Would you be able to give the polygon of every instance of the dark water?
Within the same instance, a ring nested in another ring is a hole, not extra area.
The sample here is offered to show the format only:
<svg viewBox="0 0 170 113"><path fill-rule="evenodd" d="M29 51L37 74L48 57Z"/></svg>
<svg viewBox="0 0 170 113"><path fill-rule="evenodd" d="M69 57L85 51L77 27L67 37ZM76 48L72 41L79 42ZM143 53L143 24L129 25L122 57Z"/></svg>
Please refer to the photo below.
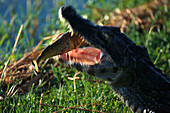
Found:
<svg viewBox="0 0 170 113"><path fill-rule="evenodd" d="M19 13L24 12L26 15L27 6L27 2L30 1L32 5L34 1L41 2L42 5L44 5L40 14L39 17L45 17L45 15L46 15L55 7L59 7L61 4L66 5L71 5L75 7L77 9L81 10L83 9L83 5L86 4L87 1L85 0L0 0L0 15L4 16L5 13L5 18L8 20L10 20L10 12L11 10L9 9L13 8L13 12L14 10L17 14L21 14ZM60 4L57 4L58 3Z"/></svg>
<svg viewBox="0 0 170 113"><path fill-rule="evenodd" d="M33 42L34 41L35 41L33 45L35 46L40 40L40 39L50 33L44 32L46 27L51 24L54 23L55 19L54 21L55 17L57 20L57 14L52 15L54 11L56 13L60 6L61 7L63 5L71 5L80 11L83 10L83 5L85 5L87 1L85 0L0 0L0 26L9 26L5 24L10 24L10 23L12 19L13 15L17 15L16 18L18 19L14 19L14 22L12 26L9 27L11 28L5 27L3 31L4 32L0 31L0 40L2 40L2 38L5 34L5 33L9 35L9 37L7 40L10 40L11 45L13 46L15 41L15 37L16 37L21 24L26 24L26 20L30 17L28 17L29 13L29 10L31 10L32 15L36 15L36 13L38 9L35 8L39 7L40 9L40 11L37 15L39 16L36 16L38 21L38 26L35 32L37 32L33 35L32 36L29 32L29 28L27 29L26 27L22 32L25 37L26 35L31 42L31 38L34 38ZM6 45L6 41L0 47L0 52L3 50ZM51 20L50 20L48 24L45 19L46 19L49 14ZM58 28L54 28L55 31ZM23 39L25 42L26 40L25 38L25 40ZM58 27L57 24L56 27ZM53 28L49 29L50 30Z"/></svg>

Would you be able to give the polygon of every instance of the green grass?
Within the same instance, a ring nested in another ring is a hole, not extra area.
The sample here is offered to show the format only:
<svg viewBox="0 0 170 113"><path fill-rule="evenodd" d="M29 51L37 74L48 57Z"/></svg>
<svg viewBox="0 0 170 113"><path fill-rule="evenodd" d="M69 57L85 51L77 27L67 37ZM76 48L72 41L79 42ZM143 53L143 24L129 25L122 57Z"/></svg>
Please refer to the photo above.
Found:
<svg viewBox="0 0 170 113"><path fill-rule="evenodd" d="M4 97L4 101L0 101L0 111L5 112L15 112L19 113L26 112L39 112L39 106L41 95L43 92L42 104L56 105L57 107L41 105L41 112L54 112L66 108L74 106L83 105L85 106L77 107L77 108L93 110L104 112L131 112L120 100L110 88L106 83L99 83L91 87L95 82L89 81L89 80L100 80L82 73L77 76L81 77L81 80L76 80L77 92L74 91L73 81L67 79L67 77L73 77L77 70L72 70L64 68L51 66L52 69L55 75L55 79L52 80L46 84L37 86L32 86L29 90L29 92L23 95L15 93L17 94L8 97L6 93L4 93L9 91L11 87L10 84L6 91L3 91L0 87L0 96L3 95ZM43 7L49 8L46 1L43 5L41 5L35 2L32 4L27 3L27 10L25 14L23 11L23 6L20 6L20 11L15 13L13 4L3 2L9 5L9 7L4 14L5 15L0 15L0 48L0 69L4 68L4 63L8 60L10 55L12 51L14 38L17 36L18 31L21 24L25 24L17 46L17 50L15 52L15 58L16 60L22 57L25 52L31 51L34 46L45 36L53 35L53 34L68 31L65 25L61 24L57 17L59 7L65 3L57 1L53 3L57 6L52 10L48 10L48 15L45 16L45 18L38 18L40 14ZM170 21L166 18L162 18L165 22L162 29L157 29L154 31L151 29L155 24L154 20L150 28L150 33L149 30L144 30L144 33L139 33L132 22L129 27L130 31L126 32L126 35L139 45L145 45L150 55L151 59L157 67L161 68L164 72L170 75L170 59L169 61L170 56L169 52L170 48L170 27L169 29ZM91 6L114 10L114 8L118 7L122 9L129 7L133 7L147 2L149 0L141 1L135 0L131 0L127 2L127 0L115 1L113 6L112 4L112 0L108 0L106 3L105 0L89 0L86 4ZM91 16L92 12L88 9L84 9L84 11L78 11L87 17L91 20L95 21L99 21L97 17ZM62 111L71 113L80 112L88 112L84 110L69 109ZM155 17L160 17L161 15L160 11L156 11ZM9 22L5 19L8 14L10 14L11 18ZM42 26L36 26L36 22L41 23L46 23ZM47 41L43 44L47 45L51 41ZM92 105L84 105L85 104L91 104L96 103ZM59 106L65 107L60 109ZM40 32L37 35L36 32Z"/></svg>
<svg viewBox="0 0 170 113"><path fill-rule="evenodd" d="M45 86L34 87L34 86L31 87L29 93L25 94L27 95L23 95L17 96L18 95L13 96L5 97L4 102L2 106L4 112L38 112L39 110L39 105L41 94L43 93L42 103L51 105L62 106L66 108L79 105L90 104L90 105L79 107L78 108L93 110L105 112L110 111L120 112L123 111L129 111L129 110L117 97L106 83L101 83L94 86L91 86L95 83L94 82L90 82L89 79L95 80L97 79L86 75L82 73L78 75L82 79L76 81L77 90L75 93L74 90L73 81L67 79L68 76L72 76L74 75L76 71L72 72L72 74L68 74L66 73L70 71L66 68L62 69L58 67L53 67L52 65L52 68L55 74L56 78L55 80L51 81ZM44 112L52 112L60 110L62 108L50 106L46 106L42 105L41 107L41 111ZM69 111L67 112L73 112L79 111L80 113L80 110L68 109L63 112ZM81 110L81 112L85 112L87 111ZM96 104L91 104L94 103Z"/></svg>

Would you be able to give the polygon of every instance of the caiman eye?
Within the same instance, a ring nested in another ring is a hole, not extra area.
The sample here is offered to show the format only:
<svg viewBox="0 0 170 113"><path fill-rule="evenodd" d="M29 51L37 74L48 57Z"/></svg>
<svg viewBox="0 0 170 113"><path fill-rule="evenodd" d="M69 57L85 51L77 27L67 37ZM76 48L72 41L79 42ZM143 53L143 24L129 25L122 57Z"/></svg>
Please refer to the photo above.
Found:
<svg viewBox="0 0 170 113"><path fill-rule="evenodd" d="M104 32L102 32L102 36L103 35L105 40L109 40L109 38L110 38L108 34Z"/></svg>
<svg viewBox="0 0 170 113"><path fill-rule="evenodd" d="M105 33L107 32L102 31L98 31L97 35L103 40L108 41L110 38L109 34Z"/></svg>

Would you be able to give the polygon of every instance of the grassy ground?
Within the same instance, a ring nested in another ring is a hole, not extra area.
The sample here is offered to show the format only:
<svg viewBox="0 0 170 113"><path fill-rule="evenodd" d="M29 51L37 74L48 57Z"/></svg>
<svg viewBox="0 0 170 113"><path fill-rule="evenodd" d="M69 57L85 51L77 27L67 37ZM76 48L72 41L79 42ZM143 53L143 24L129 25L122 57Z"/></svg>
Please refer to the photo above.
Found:
<svg viewBox="0 0 170 113"><path fill-rule="evenodd" d="M81 77L81 80L76 80L77 89L74 93L74 87L73 82L67 78L74 76L77 70L64 68L60 66L54 67L51 65L55 78L46 84L42 84L37 86L30 86L30 89L28 89L28 93L11 95L10 96L6 93L10 90L11 86L7 87L6 92L0 88L0 96L3 95L5 100L0 101L0 112L28 112L39 112L40 109L42 113L43 112L76 112L109 112L131 112L120 100L105 82L96 83L95 81L99 81L99 79L89 76L83 73L76 76ZM58 1L53 3L57 6L52 9L48 6L46 1L42 6L39 1L35 1L32 5L28 0L26 13L23 11L24 7L20 5L19 8L19 12L15 11L15 8L12 4L4 2L3 3L8 5L8 9L0 15L0 48L0 68L1 70L8 59L9 59L12 51L14 42L14 38L17 36L20 25L23 24L24 26L14 55L14 59L18 59L22 57L25 52L31 51L33 47L37 44L39 40L46 36L67 31L67 27L60 22L57 17L59 7L65 3L60 1ZM162 28L152 29L156 22L157 21L152 22L148 30L143 29L143 33L138 32L135 26L132 21L129 26L130 30L126 32L126 35L139 45L145 45L147 48L152 60L156 66L162 69L166 73L170 76L170 70L169 66L170 62L169 58L170 58L169 50L170 44L170 27L169 29L170 22L166 17L162 17L164 22ZM107 2L104 0L100 0L96 2L95 0L89 0L86 4L94 7L98 7L106 9L113 10L117 7L121 9L132 7L142 4L147 2L147 0L143 1L135 0L124 0L112 2L109 0ZM82 11L78 11L82 14L97 23L103 18L98 18L94 16L91 16L93 12L91 9L85 9ZM165 10L164 12L170 16L169 12L167 11L165 7L161 7L154 15L156 19L162 16L161 10ZM40 17L44 7L46 7L48 14L44 17ZM49 41L45 41L44 46L48 45ZM5 18L10 15L10 20ZM40 48L44 47L42 44ZM40 107L40 100L42 104ZM75 8L77 6L74 4ZM14 83L13 87L16 85Z"/></svg>

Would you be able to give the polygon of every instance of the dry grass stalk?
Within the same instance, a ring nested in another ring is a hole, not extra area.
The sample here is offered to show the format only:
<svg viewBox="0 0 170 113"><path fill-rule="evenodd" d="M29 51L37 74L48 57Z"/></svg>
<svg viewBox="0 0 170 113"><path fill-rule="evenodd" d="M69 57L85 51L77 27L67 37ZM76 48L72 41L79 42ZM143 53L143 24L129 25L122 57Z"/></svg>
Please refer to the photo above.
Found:
<svg viewBox="0 0 170 113"><path fill-rule="evenodd" d="M55 113L64 111L68 109L73 109L86 111L93 112L101 113L105 113L106 112L102 112L95 110L91 110L87 109L77 108L78 107L92 105L97 105L95 104L100 105L102 104L94 103L88 103L90 104L86 104L74 106L66 108L62 106L59 106L47 104L42 104L40 105L47 106L51 106L55 107L64 108L64 109L59 110L55 112L52 113Z"/></svg>
<svg viewBox="0 0 170 113"><path fill-rule="evenodd" d="M43 95L43 92L41 95L39 107L39 113L41 113L41 107Z"/></svg>
<svg viewBox="0 0 170 113"><path fill-rule="evenodd" d="M14 52L16 48L20 35L23 28L23 23L20 27L18 34L16 38L14 46L12 52L11 59L11 63L14 59L13 57L14 53Z"/></svg>

